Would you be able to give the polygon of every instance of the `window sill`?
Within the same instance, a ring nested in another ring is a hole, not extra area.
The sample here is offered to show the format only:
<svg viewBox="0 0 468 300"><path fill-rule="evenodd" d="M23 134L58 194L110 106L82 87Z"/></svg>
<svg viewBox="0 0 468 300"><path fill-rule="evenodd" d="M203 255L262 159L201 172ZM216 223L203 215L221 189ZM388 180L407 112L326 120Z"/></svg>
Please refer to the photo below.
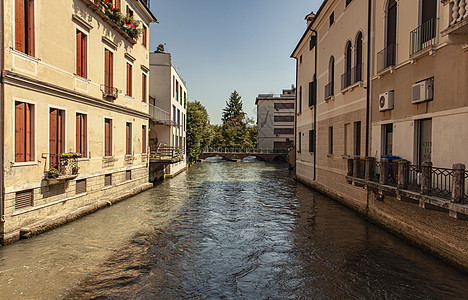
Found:
<svg viewBox="0 0 468 300"><path fill-rule="evenodd" d="M78 158L79 163L81 161L90 161L90 158L86 157L81 157L83 158Z"/></svg>
<svg viewBox="0 0 468 300"><path fill-rule="evenodd" d="M363 85L363 81L361 81L363 80L359 81L355 83L350 85L351 86L345 87L345 88L341 90L342 95L343 94L347 92L351 92L354 88L358 87L362 87Z"/></svg>
<svg viewBox="0 0 468 300"><path fill-rule="evenodd" d="M329 158L333 158L335 156L332 154L327 154L328 159Z"/></svg>
<svg viewBox="0 0 468 300"><path fill-rule="evenodd" d="M34 166L38 165L38 161L31 161L27 162L11 162L11 167L17 167L30 166Z"/></svg>
<svg viewBox="0 0 468 300"><path fill-rule="evenodd" d="M10 49L12 53L21 57L32 62L38 63L41 59L37 58L38 57L31 56L25 53L20 51L13 48L10 48Z"/></svg>
<svg viewBox="0 0 468 300"><path fill-rule="evenodd" d="M113 187L112 185L108 185L110 186L106 186L101 189L101 191L107 190Z"/></svg>
<svg viewBox="0 0 468 300"><path fill-rule="evenodd" d="M335 100L335 96L333 95L331 96L330 96L326 98L325 97L325 102L327 102L331 100Z"/></svg>
<svg viewBox="0 0 468 300"><path fill-rule="evenodd" d="M92 81L89 79L88 79L85 77L80 76L75 73L73 74L75 78L76 79L77 79L87 84L88 84Z"/></svg>

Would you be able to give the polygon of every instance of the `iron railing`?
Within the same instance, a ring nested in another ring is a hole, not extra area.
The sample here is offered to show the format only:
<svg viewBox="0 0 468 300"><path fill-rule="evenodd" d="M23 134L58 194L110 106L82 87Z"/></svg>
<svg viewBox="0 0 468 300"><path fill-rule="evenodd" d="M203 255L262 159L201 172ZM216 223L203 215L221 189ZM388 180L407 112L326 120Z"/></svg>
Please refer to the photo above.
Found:
<svg viewBox="0 0 468 300"><path fill-rule="evenodd" d="M162 145L158 145L156 149L151 149L150 152L150 161L153 162L168 162L172 163L177 162L182 160L183 158L184 148Z"/></svg>
<svg viewBox="0 0 468 300"><path fill-rule="evenodd" d="M205 150L204 153L216 153L233 154L237 153L256 154L283 154L287 153L289 149L268 149L270 148L262 149L253 149L231 148L214 148L210 147Z"/></svg>
<svg viewBox="0 0 468 300"><path fill-rule="evenodd" d="M437 19L431 19L410 32L410 56L411 56L420 51L424 49L437 43Z"/></svg>
<svg viewBox="0 0 468 300"><path fill-rule="evenodd" d="M330 97L334 96L334 83L333 81L329 83L325 86L325 99L332 98Z"/></svg>
<svg viewBox="0 0 468 300"><path fill-rule="evenodd" d="M168 123L172 123L170 113L152 104L149 104L149 113L151 117L162 122Z"/></svg>
<svg viewBox="0 0 468 300"><path fill-rule="evenodd" d="M420 166L416 165L409 165L408 169L409 173L407 186L409 190L416 191L418 192L421 191L421 184L422 174Z"/></svg>
<svg viewBox="0 0 468 300"><path fill-rule="evenodd" d="M387 185L396 186L398 185L398 160L393 160L390 162L389 160L388 165L388 172Z"/></svg>
<svg viewBox="0 0 468 300"><path fill-rule="evenodd" d="M468 170L466 170L464 174L464 190L463 197L465 200L468 199Z"/></svg>
<svg viewBox="0 0 468 300"><path fill-rule="evenodd" d="M352 69L348 70L343 74L341 76L342 90L351 85L352 83Z"/></svg>
<svg viewBox="0 0 468 300"><path fill-rule="evenodd" d="M118 96L118 89L114 87L103 85L101 85L101 90L104 98L111 99L116 99Z"/></svg>
<svg viewBox="0 0 468 300"><path fill-rule="evenodd" d="M49 156L50 158L49 169L47 172L47 178L58 178L66 176L73 176L78 175L78 169L79 171L78 163L78 159L82 155L78 153L64 153L62 154L50 154Z"/></svg>
<svg viewBox="0 0 468 300"><path fill-rule="evenodd" d="M437 196L442 198L451 199L452 194L453 174L453 169L439 168L433 167L431 170L431 176L432 178L430 195Z"/></svg>
<svg viewBox="0 0 468 300"><path fill-rule="evenodd" d="M363 68L363 64L358 64L352 69L352 73L354 77L351 79L353 79L352 82L354 83L359 82L363 80L362 72Z"/></svg>
<svg viewBox="0 0 468 300"><path fill-rule="evenodd" d="M387 68L387 67L395 65L396 61L396 46L395 44L391 44L379 52L378 51L377 58L377 67L379 72Z"/></svg>

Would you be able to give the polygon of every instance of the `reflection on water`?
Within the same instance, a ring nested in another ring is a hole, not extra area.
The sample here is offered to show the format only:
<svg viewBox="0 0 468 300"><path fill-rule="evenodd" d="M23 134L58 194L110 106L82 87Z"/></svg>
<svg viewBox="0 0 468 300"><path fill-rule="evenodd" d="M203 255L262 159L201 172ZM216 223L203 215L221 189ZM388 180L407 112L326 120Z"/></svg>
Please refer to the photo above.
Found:
<svg viewBox="0 0 468 300"><path fill-rule="evenodd" d="M0 298L14 298L21 294L27 298L68 298L81 299L101 296L107 298L169 299L178 298L246 298L250 299L267 298L279 299L290 298L359 298L382 299L404 298L411 299L464 298L468 294L467 277L456 270L406 244L356 216L353 212L293 181L285 165L251 161L242 163L210 162L194 166L185 173L149 191L51 232L0 249Z"/></svg>

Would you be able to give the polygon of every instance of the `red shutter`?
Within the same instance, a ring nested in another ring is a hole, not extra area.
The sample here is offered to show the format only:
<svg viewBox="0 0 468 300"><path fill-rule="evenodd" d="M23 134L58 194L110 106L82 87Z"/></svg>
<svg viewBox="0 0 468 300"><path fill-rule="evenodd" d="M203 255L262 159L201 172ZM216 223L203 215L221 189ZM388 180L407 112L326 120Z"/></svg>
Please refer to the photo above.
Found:
<svg viewBox="0 0 468 300"><path fill-rule="evenodd" d="M127 95L131 97L132 95L132 65L128 63L127 64Z"/></svg>
<svg viewBox="0 0 468 300"><path fill-rule="evenodd" d="M142 76L142 102L145 102L146 104L147 94L147 81L146 76L147 78L146 74L143 73Z"/></svg>
<svg viewBox="0 0 468 300"><path fill-rule="evenodd" d="M87 78L87 36L84 34L82 34L81 55L81 60L82 66L81 64L82 73L81 77Z"/></svg>
<svg viewBox="0 0 468 300"><path fill-rule="evenodd" d="M15 162L21 162L25 161L25 124L25 103L16 103L15 108Z"/></svg>
<svg viewBox="0 0 468 300"><path fill-rule="evenodd" d="M145 26L143 26L142 42L142 45L146 47L147 45L147 27Z"/></svg>
<svg viewBox="0 0 468 300"><path fill-rule="evenodd" d="M113 88L113 53L109 51L109 63L108 61L109 67L109 87L112 88Z"/></svg>
<svg viewBox="0 0 468 300"><path fill-rule="evenodd" d="M120 10L121 2L120 4L121 0L116 0L115 3L115 8L119 8Z"/></svg>
<svg viewBox="0 0 468 300"><path fill-rule="evenodd" d="M78 76L82 76L82 40L83 36L81 32L77 30L76 35L76 72Z"/></svg>
<svg viewBox="0 0 468 300"><path fill-rule="evenodd" d="M65 120L64 111L60 110L57 110L58 114L57 126L58 130L57 141L57 145L58 153L60 154L65 152L65 144L64 146L65 141L64 122Z"/></svg>
<svg viewBox="0 0 468 300"><path fill-rule="evenodd" d="M105 156L110 156L112 155L111 148L111 120L109 119L105 119Z"/></svg>
<svg viewBox="0 0 468 300"><path fill-rule="evenodd" d="M35 47L34 22L34 0L30 0L27 2L28 8L27 6L28 12L28 21L27 19L28 25L27 31L28 39L27 37L28 45L28 55L33 56L35 55L34 51Z"/></svg>
<svg viewBox="0 0 468 300"><path fill-rule="evenodd" d="M126 125L126 154L132 154L131 143L132 138L131 133L131 125L132 124L128 123Z"/></svg>
<svg viewBox="0 0 468 300"><path fill-rule="evenodd" d="M25 126L26 130L25 143L25 158L28 162L33 160L33 145L32 141L33 139L32 124L33 116L32 118L31 104L26 104L25 107Z"/></svg>
<svg viewBox="0 0 468 300"><path fill-rule="evenodd" d="M85 115L80 115L82 116L82 120L81 125L82 125L81 130L81 137L82 153L82 157L87 157L87 116Z"/></svg>
<svg viewBox="0 0 468 300"><path fill-rule="evenodd" d="M58 143L57 138L57 130L58 132L57 123L57 110L55 109L50 109L50 121L49 128L50 126L49 139L49 152L51 156L50 159L50 167L52 168L56 168L57 166L57 161L58 163L57 157L52 154L57 154L57 147Z"/></svg>
<svg viewBox="0 0 468 300"><path fill-rule="evenodd" d="M82 123L81 114L76 114L76 152L83 154L82 151L81 137Z"/></svg>
<svg viewBox="0 0 468 300"><path fill-rule="evenodd" d="M15 49L19 51L24 52L26 51L25 44L25 9L24 4L25 4L24 0L15 0Z"/></svg>
<svg viewBox="0 0 468 300"><path fill-rule="evenodd" d="M106 49L105 52L105 56L104 60L105 60L104 72L105 78L104 77L105 93L108 94L109 94L109 79L110 75L109 71L110 71L109 65L109 61L110 51Z"/></svg>

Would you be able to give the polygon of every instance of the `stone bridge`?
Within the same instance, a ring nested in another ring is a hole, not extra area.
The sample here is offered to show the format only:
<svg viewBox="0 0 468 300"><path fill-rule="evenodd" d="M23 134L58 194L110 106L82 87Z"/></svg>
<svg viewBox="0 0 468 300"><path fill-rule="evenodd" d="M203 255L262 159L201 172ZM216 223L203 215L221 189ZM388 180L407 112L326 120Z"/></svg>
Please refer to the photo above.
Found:
<svg viewBox="0 0 468 300"><path fill-rule="evenodd" d="M209 148L199 155L199 159L203 160L210 157L214 157L218 156L230 161L239 161L247 157L254 156L261 160L269 162L276 161L287 161L287 149L245 149L223 148Z"/></svg>

